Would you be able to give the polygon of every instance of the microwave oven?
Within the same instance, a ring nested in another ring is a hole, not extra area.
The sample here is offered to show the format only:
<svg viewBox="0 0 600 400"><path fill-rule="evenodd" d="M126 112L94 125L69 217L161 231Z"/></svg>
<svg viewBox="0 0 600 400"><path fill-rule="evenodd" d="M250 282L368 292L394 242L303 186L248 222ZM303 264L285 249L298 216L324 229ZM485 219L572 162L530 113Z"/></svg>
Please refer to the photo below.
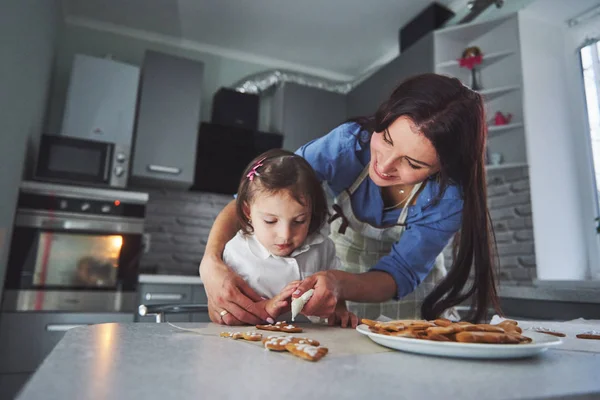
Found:
<svg viewBox="0 0 600 400"><path fill-rule="evenodd" d="M129 171L130 159L130 147L119 144L58 135L41 134L38 157L34 176L36 180L73 184L122 188L126 188Z"/></svg>

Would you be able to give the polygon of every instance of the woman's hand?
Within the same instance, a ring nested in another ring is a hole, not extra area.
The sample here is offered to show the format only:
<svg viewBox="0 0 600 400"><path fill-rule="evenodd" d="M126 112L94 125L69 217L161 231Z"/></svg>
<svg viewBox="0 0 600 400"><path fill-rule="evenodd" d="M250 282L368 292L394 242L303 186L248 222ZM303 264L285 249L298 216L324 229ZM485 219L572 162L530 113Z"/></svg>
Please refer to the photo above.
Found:
<svg viewBox="0 0 600 400"><path fill-rule="evenodd" d="M200 267L201 275L208 299L209 315L212 322L229 325L259 324L265 321L270 323L274 322L263 305L256 304L264 301L244 280L220 260L204 257Z"/></svg>
<svg viewBox="0 0 600 400"><path fill-rule="evenodd" d="M339 296L339 282L333 271L322 271L316 273L301 281L296 290L292 295L293 299L299 297L305 292L310 289L314 289L313 295L305 305L301 313L308 316L328 317L335 312Z"/></svg>

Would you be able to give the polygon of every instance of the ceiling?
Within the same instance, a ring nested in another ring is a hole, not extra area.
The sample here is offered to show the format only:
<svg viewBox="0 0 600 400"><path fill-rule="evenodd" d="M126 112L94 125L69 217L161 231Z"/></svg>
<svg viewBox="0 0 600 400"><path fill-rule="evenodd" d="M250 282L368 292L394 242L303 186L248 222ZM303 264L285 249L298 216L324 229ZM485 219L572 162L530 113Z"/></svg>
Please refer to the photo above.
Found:
<svg viewBox="0 0 600 400"><path fill-rule="evenodd" d="M421 12L433 0L154 0L62 0L65 19L70 24L151 40L281 69L287 69L336 80L351 80L367 75L399 54L399 29ZM504 6L500 9L490 5L476 21L496 18L523 8L543 18L563 21L598 3L600 0L504 0ZM466 0L436 0L455 12L456 16L447 23L452 25L468 13Z"/></svg>
<svg viewBox="0 0 600 400"><path fill-rule="evenodd" d="M429 0L185 0L63 0L63 9L68 23L137 36L151 35L153 39L172 42L177 39L201 50L268 65L272 67L292 69L334 79L349 79L359 76L397 56L399 52L398 30L430 4ZM436 0L452 9L465 8L466 0Z"/></svg>

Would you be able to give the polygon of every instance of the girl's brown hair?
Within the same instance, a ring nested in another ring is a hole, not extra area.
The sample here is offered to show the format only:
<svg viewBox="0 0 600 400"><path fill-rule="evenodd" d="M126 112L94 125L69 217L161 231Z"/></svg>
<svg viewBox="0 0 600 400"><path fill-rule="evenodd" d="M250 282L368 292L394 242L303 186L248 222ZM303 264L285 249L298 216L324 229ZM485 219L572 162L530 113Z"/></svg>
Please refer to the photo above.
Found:
<svg viewBox="0 0 600 400"><path fill-rule="evenodd" d="M246 233L253 233L253 228L244 210L244 204L250 205L257 194L262 193L274 194L286 189L298 203L304 206L308 205L311 210L311 222L307 233L311 234L320 230L328 215L326 198L322 186L310 164L303 158L291 152L281 149L272 149L258 156L246 167L241 178L236 201L236 212L242 231Z"/></svg>
<svg viewBox="0 0 600 400"><path fill-rule="evenodd" d="M400 84L372 117L361 118L354 120L370 133L385 131L396 119L402 116L410 118L417 128L433 145L438 155L441 169L438 174L440 189L435 201L439 201L449 184L457 185L461 190L464 202L462 214L462 223L458 239L456 256L448 274L423 301L421 312L424 319L433 319L449 308L471 298L471 309L466 319L477 321L486 319L488 308L491 304L500 313L493 267L495 239L487 205L485 160L486 138L487 134L484 104L481 95L464 86L458 79L429 73L411 77ZM470 288L464 290L472 270L474 281Z"/></svg>

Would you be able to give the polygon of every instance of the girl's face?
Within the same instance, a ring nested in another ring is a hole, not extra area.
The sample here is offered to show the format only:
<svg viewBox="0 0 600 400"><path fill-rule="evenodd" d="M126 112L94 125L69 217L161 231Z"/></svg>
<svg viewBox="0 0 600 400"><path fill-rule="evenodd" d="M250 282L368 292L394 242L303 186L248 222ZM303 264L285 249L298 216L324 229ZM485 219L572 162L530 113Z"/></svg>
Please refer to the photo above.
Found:
<svg viewBox="0 0 600 400"><path fill-rule="evenodd" d="M303 205L297 202L286 189L275 193L257 192L250 206L244 207L254 230L254 234L261 244L273 254L282 257L288 256L303 243L307 236L311 218L311 212L309 204Z"/></svg>
<svg viewBox="0 0 600 400"><path fill-rule="evenodd" d="M373 133L370 143L371 155L371 160L369 168L369 176L376 185L383 187L398 185L411 185L423 181L440 170L437 153L429 140L417 130L411 120L406 117L400 117L391 124L386 131Z"/></svg>

